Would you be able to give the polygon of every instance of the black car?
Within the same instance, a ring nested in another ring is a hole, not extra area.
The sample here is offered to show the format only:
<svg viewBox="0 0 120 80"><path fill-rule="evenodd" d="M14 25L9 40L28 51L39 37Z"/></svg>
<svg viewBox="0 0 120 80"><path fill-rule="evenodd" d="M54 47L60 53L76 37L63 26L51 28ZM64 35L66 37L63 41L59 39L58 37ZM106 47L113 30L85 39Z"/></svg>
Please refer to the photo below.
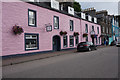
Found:
<svg viewBox="0 0 120 80"><path fill-rule="evenodd" d="M80 43L79 43L77 47L77 51L86 51L97 50L97 46L95 45L91 42L82 42Z"/></svg>

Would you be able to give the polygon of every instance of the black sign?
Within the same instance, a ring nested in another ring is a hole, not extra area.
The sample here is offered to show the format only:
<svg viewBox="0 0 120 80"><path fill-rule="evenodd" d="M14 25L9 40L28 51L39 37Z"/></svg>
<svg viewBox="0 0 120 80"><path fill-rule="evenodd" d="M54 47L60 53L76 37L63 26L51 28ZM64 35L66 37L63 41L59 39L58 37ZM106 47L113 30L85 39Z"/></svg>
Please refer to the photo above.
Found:
<svg viewBox="0 0 120 80"><path fill-rule="evenodd" d="M47 27L46 25L46 30L47 32L52 31L52 25L48 25Z"/></svg>

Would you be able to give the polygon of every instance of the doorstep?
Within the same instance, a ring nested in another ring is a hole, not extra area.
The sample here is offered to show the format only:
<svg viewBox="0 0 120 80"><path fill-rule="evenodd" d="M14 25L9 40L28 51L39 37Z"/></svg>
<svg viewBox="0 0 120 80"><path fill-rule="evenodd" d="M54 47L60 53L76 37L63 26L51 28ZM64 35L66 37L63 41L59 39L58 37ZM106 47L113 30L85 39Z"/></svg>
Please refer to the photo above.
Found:
<svg viewBox="0 0 120 80"><path fill-rule="evenodd" d="M14 57L4 58L6 59L2 58L2 66L7 66L17 64L31 61L43 59L52 57L61 55L66 54L68 54L76 52L76 49L70 49L72 50L67 50L52 52L44 53L40 54L42 53L38 54L40 53L34 55L20 56Z"/></svg>

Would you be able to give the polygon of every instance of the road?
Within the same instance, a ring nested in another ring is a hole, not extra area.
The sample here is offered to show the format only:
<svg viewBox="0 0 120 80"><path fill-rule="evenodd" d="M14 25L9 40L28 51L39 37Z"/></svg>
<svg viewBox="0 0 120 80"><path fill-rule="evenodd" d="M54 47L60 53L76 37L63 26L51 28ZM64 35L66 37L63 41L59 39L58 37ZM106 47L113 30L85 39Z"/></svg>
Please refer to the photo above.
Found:
<svg viewBox="0 0 120 80"><path fill-rule="evenodd" d="M3 67L3 78L117 78L118 76L118 48L113 46L114 47L109 47L101 48L95 51L87 52L79 52L71 54L67 54L53 57L39 60L29 62L18 64L7 66Z"/></svg>

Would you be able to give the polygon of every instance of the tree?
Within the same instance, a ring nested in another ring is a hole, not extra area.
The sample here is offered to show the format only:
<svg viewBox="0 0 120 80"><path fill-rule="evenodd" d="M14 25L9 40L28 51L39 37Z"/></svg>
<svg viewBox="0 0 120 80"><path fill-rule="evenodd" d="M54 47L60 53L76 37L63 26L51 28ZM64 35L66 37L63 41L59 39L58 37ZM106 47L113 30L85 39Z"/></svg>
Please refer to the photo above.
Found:
<svg viewBox="0 0 120 80"><path fill-rule="evenodd" d="M73 5L73 7L76 12L80 12L81 10L81 4L80 6L79 2L74 2Z"/></svg>

